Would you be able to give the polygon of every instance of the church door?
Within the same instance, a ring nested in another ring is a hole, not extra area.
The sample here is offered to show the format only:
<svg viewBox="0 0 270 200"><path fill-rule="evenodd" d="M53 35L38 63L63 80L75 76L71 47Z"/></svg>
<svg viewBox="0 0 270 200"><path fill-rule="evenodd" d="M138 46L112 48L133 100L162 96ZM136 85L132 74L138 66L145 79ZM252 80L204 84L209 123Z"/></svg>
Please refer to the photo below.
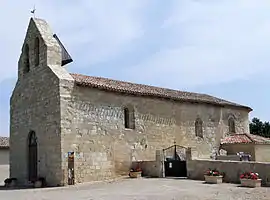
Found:
<svg viewBox="0 0 270 200"><path fill-rule="evenodd" d="M34 131L32 131L29 133L28 142L28 169L29 181L35 181L37 178L37 140L36 135Z"/></svg>
<svg viewBox="0 0 270 200"><path fill-rule="evenodd" d="M74 152L68 152L68 185L74 185L75 183L74 168Z"/></svg>

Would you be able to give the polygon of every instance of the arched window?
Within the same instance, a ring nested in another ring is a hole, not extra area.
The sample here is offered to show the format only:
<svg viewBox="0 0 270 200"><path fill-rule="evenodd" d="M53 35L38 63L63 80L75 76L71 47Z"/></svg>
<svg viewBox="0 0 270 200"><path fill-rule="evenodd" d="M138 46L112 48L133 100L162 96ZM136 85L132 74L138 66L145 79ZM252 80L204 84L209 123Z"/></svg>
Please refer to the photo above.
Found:
<svg viewBox="0 0 270 200"><path fill-rule="evenodd" d="M35 66L38 66L39 64L40 57L39 59L40 53L40 44L38 36L35 40L35 45L34 43L35 47L34 45L35 60Z"/></svg>
<svg viewBox="0 0 270 200"><path fill-rule="evenodd" d="M24 51L24 73L28 73L30 70L29 54L29 45L27 44L25 44Z"/></svg>
<svg viewBox="0 0 270 200"><path fill-rule="evenodd" d="M37 140L36 135L34 131L30 131L29 133L28 140L28 144L29 146L33 146L37 145Z"/></svg>
<svg viewBox="0 0 270 200"><path fill-rule="evenodd" d="M234 118L232 117L231 117L228 119L229 133L236 133L235 122Z"/></svg>
<svg viewBox="0 0 270 200"><path fill-rule="evenodd" d="M134 109L130 108L126 108L128 107L124 108L124 122L125 128L131 129L135 129L135 118Z"/></svg>
<svg viewBox="0 0 270 200"><path fill-rule="evenodd" d="M195 133L197 137L199 137L203 138L203 121L199 118L197 118L195 122Z"/></svg>

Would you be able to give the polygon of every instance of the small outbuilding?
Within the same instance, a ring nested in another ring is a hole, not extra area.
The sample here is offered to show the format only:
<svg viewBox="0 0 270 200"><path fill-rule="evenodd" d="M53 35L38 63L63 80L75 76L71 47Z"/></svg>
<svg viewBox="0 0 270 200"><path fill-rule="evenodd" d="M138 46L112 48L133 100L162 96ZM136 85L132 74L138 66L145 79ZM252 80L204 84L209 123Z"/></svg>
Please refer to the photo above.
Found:
<svg viewBox="0 0 270 200"><path fill-rule="evenodd" d="M251 161L266 162L270 162L270 138L267 138L251 134L243 133L245 134L236 134L228 136L222 139L221 138L221 142L220 149L227 151L227 155L235 155L240 152L251 155Z"/></svg>
<svg viewBox="0 0 270 200"><path fill-rule="evenodd" d="M1 137L0 135L0 165L9 165L9 138L7 137Z"/></svg>
<svg viewBox="0 0 270 200"><path fill-rule="evenodd" d="M4 184L4 180L9 177L9 139L8 137L4 137L0 136L0 185L2 185Z"/></svg>

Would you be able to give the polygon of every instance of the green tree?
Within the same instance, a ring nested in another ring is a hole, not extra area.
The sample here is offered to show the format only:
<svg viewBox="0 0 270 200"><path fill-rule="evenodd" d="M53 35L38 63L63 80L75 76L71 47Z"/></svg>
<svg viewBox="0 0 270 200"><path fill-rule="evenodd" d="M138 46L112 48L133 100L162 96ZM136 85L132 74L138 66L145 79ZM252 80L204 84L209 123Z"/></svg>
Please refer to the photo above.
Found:
<svg viewBox="0 0 270 200"><path fill-rule="evenodd" d="M252 133L252 134L261 136L266 137L270 137L270 123L268 122L263 122L259 119L257 118L253 118L250 124L250 133Z"/></svg>
<svg viewBox="0 0 270 200"><path fill-rule="evenodd" d="M264 125L264 135L265 137L269 137L270 139L270 123L269 122L265 122Z"/></svg>

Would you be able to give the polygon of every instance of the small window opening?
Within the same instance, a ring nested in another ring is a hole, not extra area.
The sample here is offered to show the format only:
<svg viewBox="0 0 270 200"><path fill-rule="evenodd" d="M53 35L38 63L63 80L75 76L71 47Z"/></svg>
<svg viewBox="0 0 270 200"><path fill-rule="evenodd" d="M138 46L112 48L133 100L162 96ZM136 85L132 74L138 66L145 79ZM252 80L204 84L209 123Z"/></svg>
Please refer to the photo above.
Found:
<svg viewBox="0 0 270 200"><path fill-rule="evenodd" d="M40 53L40 44L38 36L35 40L35 46L34 50L35 54L35 66L38 66L39 65L39 61L40 57L39 59Z"/></svg>
<svg viewBox="0 0 270 200"><path fill-rule="evenodd" d="M135 129L135 118L134 111L133 109L125 108L124 109L124 122L125 128L130 129Z"/></svg>
<svg viewBox="0 0 270 200"><path fill-rule="evenodd" d="M195 134L198 138L199 137L203 138L203 123L201 119L199 118L197 118L195 122Z"/></svg>
<svg viewBox="0 0 270 200"><path fill-rule="evenodd" d="M24 48L24 73L28 73L30 70L29 54L29 46L27 43Z"/></svg>
<svg viewBox="0 0 270 200"><path fill-rule="evenodd" d="M229 133L236 133L235 122L235 121L231 116L228 121L229 129Z"/></svg>

